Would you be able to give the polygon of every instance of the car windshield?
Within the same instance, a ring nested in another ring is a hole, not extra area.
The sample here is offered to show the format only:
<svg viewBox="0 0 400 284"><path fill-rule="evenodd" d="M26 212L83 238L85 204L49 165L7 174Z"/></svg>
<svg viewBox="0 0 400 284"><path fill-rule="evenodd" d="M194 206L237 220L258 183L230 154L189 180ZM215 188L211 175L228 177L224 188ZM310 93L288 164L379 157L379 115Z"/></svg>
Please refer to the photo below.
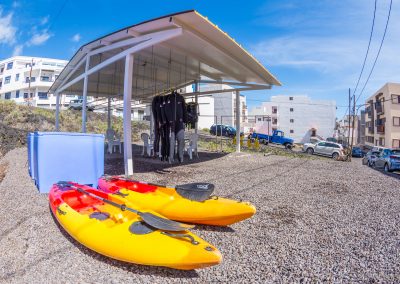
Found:
<svg viewBox="0 0 400 284"><path fill-rule="evenodd" d="M395 149L397 150L393 150L392 149L391 154L396 155L400 155L400 149Z"/></svg>

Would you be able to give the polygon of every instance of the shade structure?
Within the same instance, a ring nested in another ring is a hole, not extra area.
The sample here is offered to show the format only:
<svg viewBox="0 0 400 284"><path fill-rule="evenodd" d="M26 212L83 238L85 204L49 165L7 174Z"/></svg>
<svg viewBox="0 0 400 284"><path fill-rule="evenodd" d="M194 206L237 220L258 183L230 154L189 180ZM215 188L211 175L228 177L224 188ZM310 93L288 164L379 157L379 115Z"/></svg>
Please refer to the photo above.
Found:
<svg viewBox="0 0 400 284"><path fill-rule="evenodd" d="M84 98L82 128L85 132L86 112L86 96L101 97L119 97L124 100L124 119L130 120L131 102L149 103L155 95L167 92L172 89L178 89L193 84L197 85L202 82L212 84L227 84L235 87L237 92L241 91L261 89L270 89L273 85L280 86L280 82L259 62L233 39L206 18L194 10L190 10L165 16L127 27L83 45L74 55L50 89L49 93L55 93L58 98L60 93L69 94L83 94ZM203 92L196 86L192 94L196 96L212 93L211 91ZM125 121L124 128L124 134L130 134L130 122ZM57 118L59 111L59 104L57 104ZM56 123L58 127L58 117Z"/></svg>

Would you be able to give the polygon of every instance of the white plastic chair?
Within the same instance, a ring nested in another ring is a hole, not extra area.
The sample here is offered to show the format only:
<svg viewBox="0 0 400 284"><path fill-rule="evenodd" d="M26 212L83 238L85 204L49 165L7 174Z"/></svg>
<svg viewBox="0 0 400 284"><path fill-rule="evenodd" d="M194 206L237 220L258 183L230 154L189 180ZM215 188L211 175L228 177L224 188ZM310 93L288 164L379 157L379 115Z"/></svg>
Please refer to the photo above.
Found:
<svg viewBox="0 0 400 284"><path fill-rule="evenodd" d="M150 138L149 134L145 133L142 133L141 136L141 138L144 144L143 147L142 156L144 156L145 152L146 152L149 157L153 155L153 150L154 152L153 146L150 142Z"/></svg>
<svg viewBox="0 0 400 284"><path fill-rule="evenodd" d="M119 149L119 153L121 153L121 141L119 137L118 137L113 129L108 129L106 132L106 139L108 147L108 153L113 153L114 149L114 147L118 147Z"/></svg>
<svg viewBox="0 0 400 284"><path fill-rule="evenodd" d="M187 152L191 160L193 156L193 154L194 152L196 156L198 159L198 151L197 147L198 141L198 135L195 133L191 133L189 137L189 143L187 148L186 149Z"/></svg>

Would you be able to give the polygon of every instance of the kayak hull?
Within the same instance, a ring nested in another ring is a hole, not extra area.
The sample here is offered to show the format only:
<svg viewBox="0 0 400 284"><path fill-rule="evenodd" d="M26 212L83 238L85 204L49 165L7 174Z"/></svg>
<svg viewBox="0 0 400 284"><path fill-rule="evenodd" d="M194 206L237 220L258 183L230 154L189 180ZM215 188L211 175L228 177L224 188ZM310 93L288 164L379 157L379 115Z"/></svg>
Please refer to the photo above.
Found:
<svg viewBox="0 0 400 284"><path fill-rule="evenodd" d="M161 266L177 269L188 270L207 267L220 263L222 258L220 252L214 247L189 231L179 232L178 237L172 237L166 233L146 225L137 214L119 209L75 190L62 190L55 184L49 193L50 206L53 214L62 227L77 241L88 248L101 254L121 261L144 265ZM106 194L86 186L79 186L85 190L107 198ZM134 225L142 229L138 231L131 229ZM193 238L199 244L193 244L189 238Z"/></svg>
<svg viewBox="0 0 400 284"><path fill-rule="evenodd" d="M159 186L136 181L129 181L118 179L110 179L100 178L98 184L99 189L109 193L118 193L118 196L123 196L127 200L134 202L140 207L155 211L170 219L183 222L208 225L227 226L241 221L251 217L255 214L256 209L251 203L218 197L212 197L202 202L189 200L179 195L174 188Z"/></svg>

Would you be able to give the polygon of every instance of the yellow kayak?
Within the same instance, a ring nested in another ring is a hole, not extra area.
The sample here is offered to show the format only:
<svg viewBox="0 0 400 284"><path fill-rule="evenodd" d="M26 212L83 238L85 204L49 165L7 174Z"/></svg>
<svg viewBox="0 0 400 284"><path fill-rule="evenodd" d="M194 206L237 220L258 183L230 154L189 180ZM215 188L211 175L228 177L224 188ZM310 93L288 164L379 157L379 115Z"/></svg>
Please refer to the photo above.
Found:
<svg viewBox="0 0 400 284"><path fill-rule="evenodd" d="M213 246L187 230L179 232L162 231L148 225L140 215L118 208L91 196L93 194L105 199L109 198L108 194L86 186L73 184L85 190L88 195L70 188L55 184L48 195L52 212L59 223L72 237L85 246L103 255L122 261L145 265L162 266L178 269L188 270L207 267L220 263L222 258L220 252ZM133 202L128 205L133 207Z"/></svg>
<svg viewBox="0 0 400 284"><path fill-rule="evenodd" d="M244 202L215 196L209 196L211 191L207 191L211 184L201 184L199 183L173 187L169 187L125 179L121 177L114 176L112 177L103 177L99 179L98 188L108 193L112 193L113 198L119 200L125 199L135 204L139 207L148 209L156 212L170 219L190 223L224 226L230 225L243 220L249 218L255 214L256 208L248 202ZM200 199L195 197L200 195Z"/></svg>

